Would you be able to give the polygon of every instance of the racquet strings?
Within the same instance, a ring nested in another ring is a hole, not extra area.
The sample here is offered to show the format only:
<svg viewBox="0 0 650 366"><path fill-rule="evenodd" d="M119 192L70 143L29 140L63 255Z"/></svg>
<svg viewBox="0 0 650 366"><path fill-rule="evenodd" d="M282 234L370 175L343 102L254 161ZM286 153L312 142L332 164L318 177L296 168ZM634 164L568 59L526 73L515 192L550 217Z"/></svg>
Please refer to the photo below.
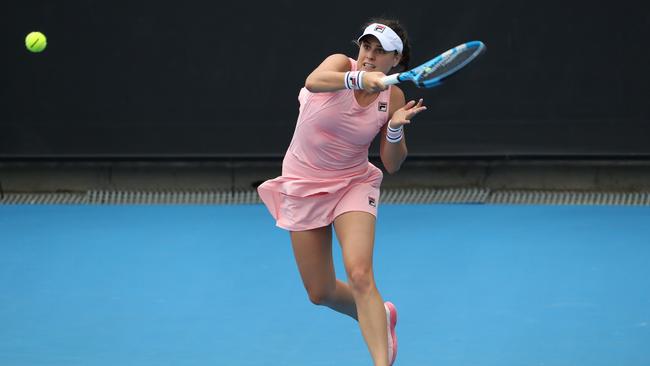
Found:
<svg viewBox="0 0 650 366"><path fill-rule="evenodd" d="M470 61L480 53L481 49L476 47L468 47L456 52L449 52L443 56L437 64L423 68L422 73L419 77L420 82L436 78L440 78L454 72L465 65L466 63Z"/></svg>

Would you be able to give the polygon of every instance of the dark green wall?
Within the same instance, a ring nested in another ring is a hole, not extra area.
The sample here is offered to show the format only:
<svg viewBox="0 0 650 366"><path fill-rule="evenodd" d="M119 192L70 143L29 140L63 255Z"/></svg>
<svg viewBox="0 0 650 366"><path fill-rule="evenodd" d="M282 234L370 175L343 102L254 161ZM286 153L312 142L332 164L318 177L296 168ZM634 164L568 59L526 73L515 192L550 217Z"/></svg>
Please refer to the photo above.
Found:
<svg viewBox="0 0 650 366"><path fill-rule="evenodd" d="M423 97L430 110L416 118L406 133L411 156L564 156L587 155L626 156L650 155L650 71L650 54L647 43L650 16L640 10L641 3L546 2L533 5L518 1L468 1L453 5L442 2L376 1L371 3L333 2L315 4L291 0L268 2L133 1L125 4L112 1L36 1L3 3L0 18L2 55L0 121L0 157L104 157L108 158L282 156L290 140L297 114L297 94L307 74L327 55L340 52L356 57L356 49L350 41L358 35L362 22L374 15L398 16L409 29L413 46L413 66L458 43L478 38L486 43L489 51L477 62L439 89L421 90L409 85L403 87L408 97ZM24 36L31 30L40 30L48 36L48 48L43 54L31 54L24 49Z"/></svg>

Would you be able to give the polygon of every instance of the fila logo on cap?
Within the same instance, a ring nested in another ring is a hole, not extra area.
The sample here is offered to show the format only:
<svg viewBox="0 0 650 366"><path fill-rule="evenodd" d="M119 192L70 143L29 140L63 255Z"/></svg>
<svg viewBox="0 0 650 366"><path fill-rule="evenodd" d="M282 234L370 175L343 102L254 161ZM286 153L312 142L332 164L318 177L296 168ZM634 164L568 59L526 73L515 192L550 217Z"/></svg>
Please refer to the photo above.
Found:
<svg viewBox="0 0 650 366"><path fill-rule="evenodd" d="M367 26L364 30L363 34L357 40L357 42L361 42L362 38L367 35L373 35L378 39L382 46L385 51L396 51L400 54L403 50L403 43L400 37L394 30L387 26L383 24L378 23L374 23Z"/></svg>

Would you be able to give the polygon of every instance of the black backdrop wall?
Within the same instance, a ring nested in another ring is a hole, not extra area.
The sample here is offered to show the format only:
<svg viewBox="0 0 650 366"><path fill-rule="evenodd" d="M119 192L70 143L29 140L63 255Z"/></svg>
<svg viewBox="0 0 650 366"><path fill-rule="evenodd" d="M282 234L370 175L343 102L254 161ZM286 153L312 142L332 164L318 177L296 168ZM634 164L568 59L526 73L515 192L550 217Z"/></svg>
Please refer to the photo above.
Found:
<svg viewBox="0 0 650 366"><path fill-rule="evenodd" d="M0 157L105 157L109 158L192 157L281 157L290 140L297 114L297 94L307 74L327 55L342 52L356 58L356 48L351 42L369 17L382 15L399 18L409 30L414 48L412 58L415 65L460 42L479 38L489 47L484 57L442 87L425 91L406 84L403 88L409 98L423 97L430 110L416 118L406 133L411 156L567 156L584 155L631 156L650 155L650 77L647 38L650 28L650 16L636 3L539 2L535 4L513 0L449 2L394 1L313 3L295 0L264 2L137 1L126 3L110 1L57 1L34 0L4 2L0 16L2 54L0 116ZM35 29L48 35L48 48L42 54L31 54L24 49L24 36Z"/></svg>

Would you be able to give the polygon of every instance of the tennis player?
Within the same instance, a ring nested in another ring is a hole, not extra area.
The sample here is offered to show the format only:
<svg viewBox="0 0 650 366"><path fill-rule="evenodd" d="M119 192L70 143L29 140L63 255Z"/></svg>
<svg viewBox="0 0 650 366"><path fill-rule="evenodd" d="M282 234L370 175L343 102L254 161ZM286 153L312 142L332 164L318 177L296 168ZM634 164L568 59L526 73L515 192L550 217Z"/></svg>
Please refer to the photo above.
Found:
<svg viewBox="0 0 650 366"><path fill-rule="evenodd" d="M397 352L397 339L395 332L398 312L392 303L383 301L374 279L372 258L377 210L380 200L380 186L383 176L382 171L368 161L368 149L375 136L380 135L380 157L386 171L391 174L398 171L407 154L403 127L416 115L426 109L421 100L406 103L404 94L396 85L384 86L380 79L389 73L408 69L410 50L406 32L397 20L377 19L367 24L358 40L359 50L356 60L341 54L334 54L326 58L307 78L299 94L299 114L292 141L284 157L281 176L265 182L258 187L258 193L279 227L289 231L296 262L309 298L314 304L323 305L357 320L375 366L393 365ZM340 242L348 283L336 279L332 256L332 225Z"/></svg>

